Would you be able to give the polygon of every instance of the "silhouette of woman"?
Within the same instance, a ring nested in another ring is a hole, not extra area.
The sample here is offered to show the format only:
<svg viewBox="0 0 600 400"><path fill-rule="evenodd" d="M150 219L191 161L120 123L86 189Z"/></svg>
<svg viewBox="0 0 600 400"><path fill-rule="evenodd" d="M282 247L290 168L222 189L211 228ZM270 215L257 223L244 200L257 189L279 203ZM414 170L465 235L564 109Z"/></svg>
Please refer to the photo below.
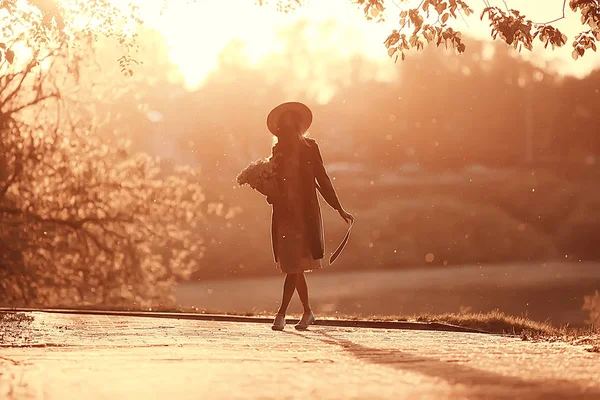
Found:
<svg viewBox="0 0 600 400"><path fill-rule="evenodd" d="M339 212L340 216L348 223L353 222L354 217L344 210L324 166L322 157L316 141L307 137L306 133L312 121L312 113L306 105L296 102L288 102L280 105L271 111L267 119L267 126L275 138L272 157L278 157L278 193L267 196L267 202L273 206L272 223L272 243L275 262L281 271L286 274L281 305L272 326L272 330L283 330L285 326L285 315L293 294L297 291L304 309L304 313L301 320L295 327L299 330L304 330L316 320L310 306L306 279L304 273L321 268L321 261L324 255L324 240L321 213L316 191L318 190L329 205Z"/></svg>

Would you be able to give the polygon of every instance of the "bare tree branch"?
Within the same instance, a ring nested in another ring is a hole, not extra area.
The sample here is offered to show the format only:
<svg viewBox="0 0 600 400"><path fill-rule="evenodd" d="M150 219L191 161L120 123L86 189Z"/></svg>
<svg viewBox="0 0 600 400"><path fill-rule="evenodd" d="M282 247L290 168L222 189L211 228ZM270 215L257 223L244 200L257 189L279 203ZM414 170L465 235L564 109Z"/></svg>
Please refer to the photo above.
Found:
<svg viewBox="0 0 600 400"><path fill-rule="evenodd" d="M562 11L562 16L559 17L553 20L545 22L531 22L535 25L548 25L559 21L566 18L566 12L567 0L563 0Z"/></svg>

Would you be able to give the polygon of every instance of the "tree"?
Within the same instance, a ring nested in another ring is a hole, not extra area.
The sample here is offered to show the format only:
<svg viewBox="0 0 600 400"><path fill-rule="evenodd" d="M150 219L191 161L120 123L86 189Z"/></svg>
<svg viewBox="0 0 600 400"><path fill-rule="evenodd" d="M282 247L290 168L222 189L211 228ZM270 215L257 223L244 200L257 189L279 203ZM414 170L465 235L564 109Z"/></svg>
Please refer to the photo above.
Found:
<svg viewBox="0 0 600 400"><path fill-rule="evenodd" d="M4 305L60 305L65 303L144 306L171 303L170 288L176 279L186 278L196 267L203 251L203 240L199 232L207 209L197 172L189 168L170 170L158 160L143 154L134 154L125 141L97 133L97 123L82 104L80 77L68 71L79 70L83 64L59 45L39 47L39 53L22 66L3 62L0 67L0 291Z"/></svg>
<svg viewBox="0 0 600 400"><path fill-rule="evenodd" d="M399 18L399 29L394 30L385 41L389 56L405 59L407 51L412 49L421 50L428 44L451 46L460 54L467 50L461 32L453 29L450 25L450 21L469 17L475 13L469 4L473 4L477 0L420 0L416 7L411 8L408 3L417 3L409 0L349 0L362 8L367 19L380 21L384 19L388 4L392 2L400 7ZM545 47L561 47L567 43L568 37L551 25L566 18L567 1L562 0L562 15L550 21L542 22L534 22L518 10L509 8L505 0L501 0L504 8L491 5L490 0L481 0L484 6L480 19L488 19L491 30L491 37L495 40L499 38L519 51L523 48L532 51L536 37ZM596 41L600 40L600 0L568 0L568 4L571 10L581 15L581 23L584 29L573 39L573 58L578 59L589 49L597 51ZM277 1L279 8L285 10L302 5L302 0ZM287 4L287 7L281 7L282 2ZM262 4L267 1L258 1Z"/></svg>
<svg viewBox="0 0 600 400"><path fill-rule="evenodd" d="M68 47L73 39L84 37L92 40L101 35L114 38L126 49L126 53L119 61L125 74L133 74L132 65L137 62L130 53L135 47L136 37L135 28L144 23L140 17L140 9L149 3L137 0L117 3L106 0L78 0L66 2L59 0L30 0L28 7L23 6L15 0L3 0L1 8L10 17L4 20L6 26L22 26L24 20L35 40L34 47L52 40ZM460 54L467 50L461 32L451 26L453 20L468 18L475 13L471 7L477 0L420 0L415 7L411 8L408 0L348 0L361 8L368 20L382 21L392 8L388 7L391 2L399 6L399 28L392 31L385 41L390 57L404 59L410 49L422 50L427 44L451 46ZM587 50L596 51L600 33L600 0L567 0L562 0L562 15L550 21L535 22L516 9L509 8L505 0L501 0L504 7L491 6L490 0L481 0L484 7L479 19L489 21L492 38L502 40L519 51L523 48L532 50L536 39L546 48L563 47L570 38L552 25L566 17L567 6L574 12L579 13L583 30L572 40L573 59L584 56ZM289 12L303 5L306 0L252 0L259 6L273 4L283 12ZM13 58L14 53L0 42L0 47L8 59ZM3 35L7 40L16 34L14 30L3 29ZM166 0L162 6L168 7Z"/></svg>
<svg viewBox="0 0 600 400"><path fill-rule="evenodd" d="M400 16L400 30L394 30L385 41L390 56L405 58L405 52L414 48L418 50L424 49L425 43L435 43L438 47L442 44L451 46L459 53L463 53L466 49L461 32L455 30L447 23L451 18L468 17L473 13L473 9L464 0L422 0L417 7L401 11ZM547 48L550 44L551 48L561 47L567 43L568 37L551 25L566 17L567 0L562 1L562 16L551 21L535 23L517 10L490 6L489 1L483 0L486 6L480 16L481 21L486 17L491 27L491 37L495 40L499 38L519 51L523 48L532 51L536 37ZM573 58L577 59L589 49L596 51L596 40L600 40L600 0L569 0L569 6L573 12L579 12L584 30L575 37L573 43ZM357 0L364 8L365 14L377 15L385 9L383 0ZM408 35L402 32L404 28L413 30Z"/></svg>

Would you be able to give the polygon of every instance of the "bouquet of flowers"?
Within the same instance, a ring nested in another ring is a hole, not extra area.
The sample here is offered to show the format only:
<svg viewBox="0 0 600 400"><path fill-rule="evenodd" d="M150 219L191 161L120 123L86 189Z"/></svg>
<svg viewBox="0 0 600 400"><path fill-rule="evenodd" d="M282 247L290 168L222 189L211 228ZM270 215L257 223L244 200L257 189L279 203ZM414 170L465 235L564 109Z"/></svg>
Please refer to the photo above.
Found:
<svg viewBox="0 0 600 400"><path fill-rule="evenodd" d="M253 162L246 167L236 178L238 185L242 186L247 184L253 189L270 198L277 196L279 191L278 188L277 173L278 157L272 157L268 159L260 159Z"/></svg>

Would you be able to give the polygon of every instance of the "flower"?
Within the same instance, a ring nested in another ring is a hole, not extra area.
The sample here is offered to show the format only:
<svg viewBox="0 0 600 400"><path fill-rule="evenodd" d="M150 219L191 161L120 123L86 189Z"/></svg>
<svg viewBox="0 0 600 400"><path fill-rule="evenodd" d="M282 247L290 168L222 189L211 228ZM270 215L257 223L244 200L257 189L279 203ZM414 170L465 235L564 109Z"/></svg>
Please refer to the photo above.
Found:
<svg viewBox="0 0 600 400"><path fill-rule="evenodd" d="M276 183L277 157L272 157L269 159L259 159L249 164L236 178L238 185L242 186L247 184L252 188L260 192L264 195L272 194L276 187Z"/></svg>

